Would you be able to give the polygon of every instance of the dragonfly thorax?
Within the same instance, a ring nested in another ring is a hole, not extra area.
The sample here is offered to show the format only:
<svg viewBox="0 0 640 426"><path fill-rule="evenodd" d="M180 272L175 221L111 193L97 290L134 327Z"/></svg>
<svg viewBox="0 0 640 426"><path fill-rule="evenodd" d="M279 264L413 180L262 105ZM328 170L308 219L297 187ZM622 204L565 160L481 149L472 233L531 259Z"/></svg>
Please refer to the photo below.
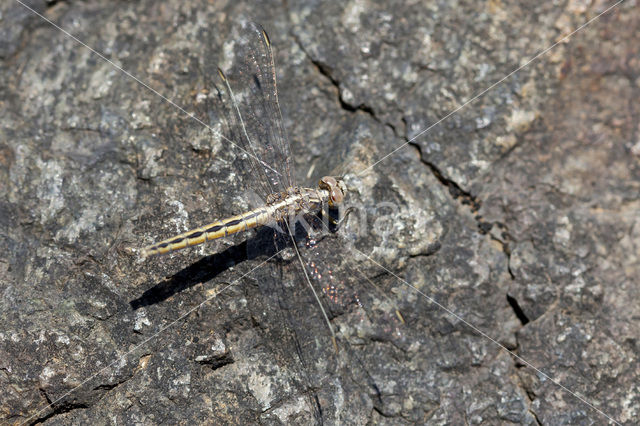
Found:
<svg viewBox="0 0 640 426"><path fill-rule="evenodd" d="M331 207L335 207L339 205L343 202L346 192L346 186L342 179L329 176L324 176L319 182L317 188L290 187L285 191L269 194L266 199L266 206L270 209L269 213L277 222L288 216L295 215L301 212L305 213L314 211L319 209L323 203L327 203Z"/></svg>

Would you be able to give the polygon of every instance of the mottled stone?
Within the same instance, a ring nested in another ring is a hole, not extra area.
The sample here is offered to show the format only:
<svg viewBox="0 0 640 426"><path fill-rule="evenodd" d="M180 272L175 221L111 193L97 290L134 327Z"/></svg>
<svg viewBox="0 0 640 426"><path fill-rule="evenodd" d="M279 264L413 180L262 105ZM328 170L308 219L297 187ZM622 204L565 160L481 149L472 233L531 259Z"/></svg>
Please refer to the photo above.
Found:
<svg viewBox="0 0 640 426"><path fill-rule="evenodd" d="M5 249L0 265L0 422L68 424L310 424L477 424L575 424L636 423L639 413L640 149L637 100L640 94L639 13L633 1L624 3L528 64L531 58L608 8L609 2L380 2L365 0L342 2L150 2L31 2L27 4L105 57L101 58L15 1L0 4L0 241ZM327 173L344 174L354 212L343 227L303 254L325 278L332 277L335 291L323 299L340 348L335 353L327 326L290 249L279 263L262 264L271 255L260 248L271 232L237 236L169 256L140 260L132 249L255 206L243 154L187 114L192 114L217 132L225 130L222 110L206 102L218 83L216 65L233 70L242 24L251 19L263 24L274 43L282 113L295 158L296 179L309 185Z"/></svg>

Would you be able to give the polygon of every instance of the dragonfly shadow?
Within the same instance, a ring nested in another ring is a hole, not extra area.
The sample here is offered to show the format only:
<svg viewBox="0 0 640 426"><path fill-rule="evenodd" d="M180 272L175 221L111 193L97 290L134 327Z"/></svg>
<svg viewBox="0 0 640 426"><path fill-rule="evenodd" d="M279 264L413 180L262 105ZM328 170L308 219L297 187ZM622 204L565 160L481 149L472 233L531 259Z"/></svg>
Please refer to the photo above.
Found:
<svg viewBox="0 0 640 426"><path fill-rule="evenodd" d="M228 269L242 262L265 256L273 256L275 252L275 247L273 243L273 230L265 229L258 232L252 237L219 253L209 255L179 271L175 274L145 291L141 296L129 302L130 306L134 310L159 303L177 294L198 284L212 280ZM250 244L252 248L259 247L259 250L247 250Z"/></svg>

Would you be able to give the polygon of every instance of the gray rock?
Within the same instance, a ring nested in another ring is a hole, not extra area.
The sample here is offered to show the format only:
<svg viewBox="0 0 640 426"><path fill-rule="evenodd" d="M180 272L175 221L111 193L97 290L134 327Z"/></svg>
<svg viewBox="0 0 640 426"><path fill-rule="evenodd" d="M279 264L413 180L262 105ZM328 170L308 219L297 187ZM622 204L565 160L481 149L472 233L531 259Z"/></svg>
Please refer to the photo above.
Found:
<svg viewBox="0 0 640 426"><path fill-rule="evenodd" d="M5 248L0 265L0 418L3 423L98 424L220 423L433 424L487 423L574 424L634 423L640 409L639 375L640 179L638 27L640 15L630 2L617 7L528 65L528 60L609 7L603 2L517 5L498 2L275 2L268 4L200 2L70 3L33 1L29 6L103 55L102 59L15 1L0 5L0 118L0 240ZM304 257L336 288L323 298L338 339L339 353L334 352L328 328L290 250L277 262L264 263L270 254L250 250L271 231L238 236L163 257L141 260L128 250L241 211L251 205L242 154L183 112L191 113L219 132L225 126L220 111L200 102L204 88L213 91L216 63L229 70L235 62L234 44L248 20L260 22L268 31L275 50L282 111L294 154L297 181L310 184L326 173L343 173L351 191L347 202L358 209L340 230L323 238Z"/></svg>

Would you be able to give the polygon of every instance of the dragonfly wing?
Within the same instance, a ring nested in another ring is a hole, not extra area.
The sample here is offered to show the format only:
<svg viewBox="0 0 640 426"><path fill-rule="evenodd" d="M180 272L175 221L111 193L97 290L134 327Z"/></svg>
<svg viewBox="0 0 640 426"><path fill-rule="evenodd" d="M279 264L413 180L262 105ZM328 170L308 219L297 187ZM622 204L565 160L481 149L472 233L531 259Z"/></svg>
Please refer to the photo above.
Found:
<svg viewBox="0 0 640 426"><path fill-rule="evenodd" d="M251 186L264 198L271 193L283 191L294 185L290 147L284 127L278 97L274 59L270 41L265 31L257 23L248 23L243 29L241 35L234 42L234 63L227 72L219 70L221 81L219 88L220 95L225 98L227 120L233 140L241 147L240 156L245 160Z"/></svg>
<svg viewBox="0 0 640 426"><path fill-rule="evenodd" d="M338 335L338 344L361 343L365 340L386 341L395 341L400 344L404 320L398 308L387 293L389 289L373 282L385 280L381 277L371 280L351 254L355 251L348 249L348 243L337 234L316 233L308 236L304 242L299 243L304 265L307 270L312 284L321 292L330 317L332 318Z"/></svg>
<svg viewBox="0 0 640 426"><path fill-rule="evenodd" d="M271 295L280 310L285 313L289 328L294 331L300 347L305 348L307 361L334 351L332 343L332 331L326 323L318 303L322 305L337 334L339 347L351 343L361 343L365 340L392 341L401 344L404 321L399 310L387 293L389 289L374 283L351 257L345 241L337 235L327 231L327 225L316 214L304 215L304 221L297 224L294 239L300 258L296 254L290 235L271 230L271 242L275 241L274 250L281 253L279 261L268 264L270 278L262 281L262 293ZM249 246L257 249L261 245L252 241ZM378 277L375 281L384 281L383 277ZM262 248L268 242L262 240ZM319 297L319 302L314 295L314 291Z"/></svg>

